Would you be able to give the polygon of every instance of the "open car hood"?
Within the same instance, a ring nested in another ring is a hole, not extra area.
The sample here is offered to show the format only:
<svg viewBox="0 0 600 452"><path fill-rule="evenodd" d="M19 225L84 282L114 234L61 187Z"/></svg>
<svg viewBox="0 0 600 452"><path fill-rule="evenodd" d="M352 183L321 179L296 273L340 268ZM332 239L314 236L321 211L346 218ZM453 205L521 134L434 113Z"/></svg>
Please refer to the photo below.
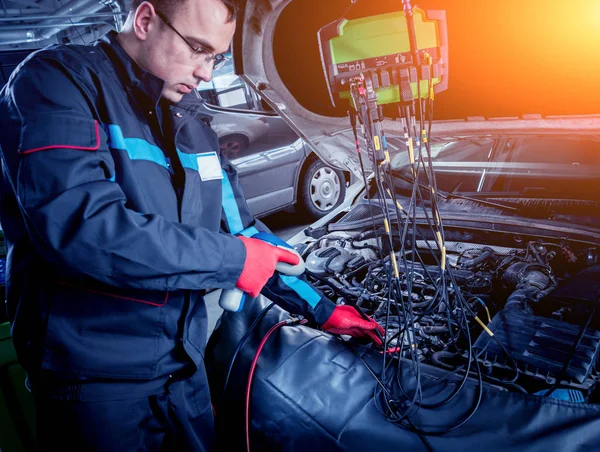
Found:
<svg viewBox="0 0 600 452"><path fill-rule="evenodd" d="M482 2L475 0L442 1L422 0L417 6L426 12L443 10L447 20L447 60L444 68L449 88L436 96L431 138L514 133L556 133L598 135L600 130L600 88L593 78L600 68L600 59L591 57L600 44L600 9L593 0L578 2L576 7L565 6L564 2L535 0L523 5L517 0L501 2ZM334 107L330 99L321 61L317 34L321 28L343 16L352 19L402 10L402 1L359 1L349 9L350 1L334 0L326 2L311 0L247 0L239 18L233 50L237 72L309 145L320 157L332 165L359 175L360 169L353 134L343 101ZM390 117L382 121L385 134L392 136L402 134L401 123Z"/></svg>

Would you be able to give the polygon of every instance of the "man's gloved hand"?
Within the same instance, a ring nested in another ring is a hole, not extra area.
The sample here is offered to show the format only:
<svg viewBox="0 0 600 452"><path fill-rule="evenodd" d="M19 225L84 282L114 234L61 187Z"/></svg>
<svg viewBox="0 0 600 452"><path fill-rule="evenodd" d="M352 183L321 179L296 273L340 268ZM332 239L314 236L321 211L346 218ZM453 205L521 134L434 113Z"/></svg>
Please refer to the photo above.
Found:
<svg viewBox="0 0 600 452"><path fill-rule="evenodd" d="M385 330L375 321L371 319L367 320L362 317L353 306L345 305L337 305L329 318L322 326L323 329L335 334L348 335L355 337L362 337L370 339L378 345L382 345L382 342L375 332L377 329L383 337Z"/></svg>
<svg viewBox="0 0 600 452"><path fill-rule="evenodd" d="M262 289L269 279L274 273L276 265L280 262L295 265L299 263L299 257L293 253L282 248L274 246L258 239L249 238L241 236L239 238L244 244L246 248L246 256L243 270L236 284L236 287L254 297L258 296Z"/></svg>

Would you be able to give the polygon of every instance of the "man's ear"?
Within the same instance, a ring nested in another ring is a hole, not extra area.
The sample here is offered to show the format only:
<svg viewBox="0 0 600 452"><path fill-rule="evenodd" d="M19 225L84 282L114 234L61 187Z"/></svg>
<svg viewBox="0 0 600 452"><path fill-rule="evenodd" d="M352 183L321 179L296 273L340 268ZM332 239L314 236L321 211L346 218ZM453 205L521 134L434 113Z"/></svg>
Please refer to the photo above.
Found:
<svg viewBox="0 0 600 452"><path fill-rule="evenodd" d="M148 39L148 35L156 23L156 14L153 5L147 1L142 2L135 11L133 23L134 32L137 38L144 41Z"/></svg>

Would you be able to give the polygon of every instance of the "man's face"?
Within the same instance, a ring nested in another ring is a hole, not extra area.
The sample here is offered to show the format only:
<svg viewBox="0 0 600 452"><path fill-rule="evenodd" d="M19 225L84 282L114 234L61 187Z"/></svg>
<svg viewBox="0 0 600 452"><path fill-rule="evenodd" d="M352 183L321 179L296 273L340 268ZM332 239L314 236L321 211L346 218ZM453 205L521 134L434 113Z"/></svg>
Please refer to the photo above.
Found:
<svg viewBox="0 0 600 452"><path fill-rule="evenodd" d="M155 14L144 45L146 55L142 55L145 69L165 81L162 98L173 103L179 102L184 94L191 92L202 81L209 82L212 78L213 61L206 62L206 57L227 52L235 31L235 21L227 22L229 15L227 7L219 0L185 0L180 3L172 14L164 16L170 23L173 28L168 26L165 21ZM195 53L190 45L200 50ZM178 35L173 29L174 27L182 36Z"/></svg>

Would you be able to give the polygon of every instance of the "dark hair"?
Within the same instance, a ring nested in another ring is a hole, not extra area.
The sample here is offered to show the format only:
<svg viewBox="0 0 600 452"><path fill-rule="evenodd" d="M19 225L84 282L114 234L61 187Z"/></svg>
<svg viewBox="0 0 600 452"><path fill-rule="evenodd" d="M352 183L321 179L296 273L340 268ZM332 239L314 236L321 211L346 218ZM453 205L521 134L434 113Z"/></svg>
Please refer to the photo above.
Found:
<svg viewBox="0 0 600 452"><path fill-rule="evenodd" d="M170 17L179 5L184 1L190 1L188 0L131 0L130 8L130 12L135 11L143 1L148 1L153 4L156 9ZM229 23L237 19L238 5L238 0L221 0L222 2L227 8L229 12Z"/></svg>

